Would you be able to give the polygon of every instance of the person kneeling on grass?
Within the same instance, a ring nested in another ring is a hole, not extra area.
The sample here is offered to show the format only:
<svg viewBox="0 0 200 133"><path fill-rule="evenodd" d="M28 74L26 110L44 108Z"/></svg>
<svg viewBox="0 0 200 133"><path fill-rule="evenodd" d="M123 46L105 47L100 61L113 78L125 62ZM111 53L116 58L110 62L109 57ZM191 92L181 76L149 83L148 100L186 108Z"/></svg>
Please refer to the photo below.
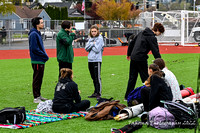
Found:
<svg viewBox="0 0 200 133"><path fill-rule="evenodd" d="M90 101L88 100L82 100L81 102L80 92L78 89L78 85L72 80L73 78L73 72L71 69L65 68L63 68L60 70L61 76L55 88L54 98L53 100L53 104L52 108L55 113L68 113L80 111L84 111L88 108L90 107Z"/></svg>

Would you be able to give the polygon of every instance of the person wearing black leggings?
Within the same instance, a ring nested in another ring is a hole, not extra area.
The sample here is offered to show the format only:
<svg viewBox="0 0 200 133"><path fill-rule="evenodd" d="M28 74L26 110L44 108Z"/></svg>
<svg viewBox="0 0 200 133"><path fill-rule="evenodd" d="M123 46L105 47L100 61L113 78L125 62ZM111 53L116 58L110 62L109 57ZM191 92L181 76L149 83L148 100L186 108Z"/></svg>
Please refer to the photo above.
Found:
<svg viewBox="0 0 200 133"><path fill-rule="evenodd" d="M92 80L93 80L94 88L95 88L94 93L90 96L87 97L90 98L100 98L101 96L101 87L102 89L101 80L101 70L102 58L104 43L102 35L100 35L98 27L96 25L92 25L90 29L90 38L87 43L85 47L85 49L88 53L89 51L88 58L88 66Z"/></svg>

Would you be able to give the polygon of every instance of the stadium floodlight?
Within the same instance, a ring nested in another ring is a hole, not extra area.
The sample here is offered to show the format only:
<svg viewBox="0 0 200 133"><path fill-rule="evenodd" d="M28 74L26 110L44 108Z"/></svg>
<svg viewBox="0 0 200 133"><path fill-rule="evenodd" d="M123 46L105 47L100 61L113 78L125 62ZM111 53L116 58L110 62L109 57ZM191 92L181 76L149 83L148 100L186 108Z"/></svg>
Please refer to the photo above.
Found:
<svg viewBox="0 0 200 133"><path fill-rule="evenodd" d="M149 2L147 0L146 4L146 8L149 8Z"/></svg>
<svg viewBox="0 0 200 133"><path fill-rule="evenodd" d="M136 5L136 10L139 9L139 2L137 2Z"/></svg>
<svg viewBox="0 0 200 133"><path fill-rule="evenodd" d="M157 0L156 3L156 9L159 9L159 0Z"/></svg>

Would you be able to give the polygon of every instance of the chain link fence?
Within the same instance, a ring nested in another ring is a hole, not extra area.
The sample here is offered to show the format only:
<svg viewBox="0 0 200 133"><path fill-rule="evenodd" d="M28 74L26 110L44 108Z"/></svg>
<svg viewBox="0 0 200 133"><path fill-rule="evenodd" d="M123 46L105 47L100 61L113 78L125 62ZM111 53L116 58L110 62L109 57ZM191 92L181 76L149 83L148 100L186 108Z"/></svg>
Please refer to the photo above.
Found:
<svg viewBox="0 0 200 133"><path fill-rule="evenodd" d="M123 36L127 33L136 34L142 30L147 27L152 27L155 22L159 22L163 24L166 30L162 36L157 37L160 44L164 43L173 45L177 43L200 43L200 12L186 11L169 11L165 12L159 11L155 11L153 12L142 12L137 19L133 20L124 21L94 20L71 20L72 24L77 30L77 37L81 38L79 42L74 44L74 47L84 47L88 37L89 30L92 25L96 25L99 27L100 31L104 38L105 44L107 46L117 46L122 45L123 42L127 43L127 36ZM24 48L28 48L28 33L32 27L30 19L24 20L4 20L0 19L0 28L3 27L0 31L0 48L8 47L11 49ZM45 47L56 48L56 38L57 34L61 28L62 20L54 20L50 21L44 21L44 28L41 32Z"/></svg>
<svg viewBox="0 0 200 133"><path fill-rule="evenodd" d="M119 41L127 42L127 38L123 34L128 33L136 34L143 29L145 28L141 27L137 27L139 26L133 22L135 21L112 21L92 20L82 21L72 20L72 25L77 29L76 33L78 38L82 38L79 42L75 43L74 47L84 47L88 37L89 30L92 25L96 25L100 28L100 32L104 38L105 44L107 46L117 46L122 44L123 43ZM32 28L31 21L32 20L22 20L24 21L18 20L20 21L14 20L1 20L0 18L0 28L3 27L0 31L0 48L3 49L3 47L9 47L12 49L24 48L28 48L28 34L31 28ZM44 46L54 48L56 47L56 36L59 31L61 27L62 20L53 20L51 21L44 21L44 26L45 28L41 30L41 34L44 42Z"/></svg>

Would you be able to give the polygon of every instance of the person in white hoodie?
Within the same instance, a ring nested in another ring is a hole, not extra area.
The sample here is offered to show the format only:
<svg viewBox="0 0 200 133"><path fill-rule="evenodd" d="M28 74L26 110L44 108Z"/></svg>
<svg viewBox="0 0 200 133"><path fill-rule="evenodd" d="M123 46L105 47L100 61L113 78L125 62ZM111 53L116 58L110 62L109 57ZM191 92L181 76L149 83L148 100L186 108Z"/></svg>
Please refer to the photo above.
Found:
<svg viewBox="0 0 200 133"><path fill-rule="evenodd" d="M101 91L102 87L101 80L101 70L102 58L104 43L102 35L100 35L99 30L99 29L96 25L92 25L90 29L90 37L85 47L85 49L88 53L89 51L88 58L88 66L92 80L93 80L94 88L95 88L94 93L90 96L87 97L89 98L100 98L101 96Z"/></svg>
<svg viewBox="0 0 200 133"><path fill-rule="evenodd" d="M182 100L182 97L180 89L179 84L175 76L171 71L166 68L164 60L160 58L156 58L158 59L155 59L153 63L157 64L161 70L162 71L165 73L165 82L166 82L168 86L170 86L173 96L173 101L180 100Z"/></svg>

